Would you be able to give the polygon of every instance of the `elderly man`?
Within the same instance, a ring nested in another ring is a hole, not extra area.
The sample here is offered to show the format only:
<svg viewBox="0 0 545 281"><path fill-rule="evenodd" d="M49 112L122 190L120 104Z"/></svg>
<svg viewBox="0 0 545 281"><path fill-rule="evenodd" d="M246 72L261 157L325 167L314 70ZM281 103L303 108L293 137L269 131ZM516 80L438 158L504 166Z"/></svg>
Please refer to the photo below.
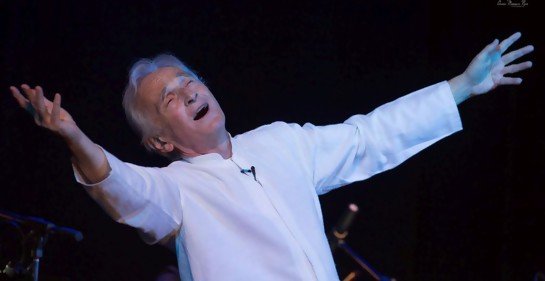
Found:
<svg viewBox="0 0 545 281"><path fill-rule="evenodd" d="M24 96L15 86L10 89L20 106L33 114L36 124L52 131L64 138L73 156L72 160L76 178L96 201L117 221L138 228L148 244L158 242L176 249L182 280L339 280L325 234L318 196L338 187L367 178L394 167L428 146L462 128L457 106L472 95L485 94L499 85L520 84L522 79L503 76L532 67L530 62L509 64L534 49L530 45L501 56L521 35L516 33L503 41L494 40L476 56L465 71L451 80L432 85L386 104L365 115L355 115L341 124L326 126L300 125L276 122L234 137L225 130L225 116L213 95L192 71L174 57L162 55L152 60L140 60L131 70L123 102L129 121L142 136L142 142L147 148L173 160L166 168L143 167L123 162L90 140L61 106L61 96L57 93L52 102L45 97L40 87L21 86Z"/></svg>

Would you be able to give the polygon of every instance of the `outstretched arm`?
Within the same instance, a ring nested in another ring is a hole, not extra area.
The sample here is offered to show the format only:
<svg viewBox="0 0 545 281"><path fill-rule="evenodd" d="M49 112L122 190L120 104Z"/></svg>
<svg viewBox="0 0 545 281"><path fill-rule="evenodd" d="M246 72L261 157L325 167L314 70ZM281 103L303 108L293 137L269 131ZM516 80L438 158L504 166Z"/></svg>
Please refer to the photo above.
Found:
<svg viewBox="0 0 545 281"><path fill-rule="evenodd" d="M496 39L490 44L485 47L471 62L466 70L461 74L448 81L456 103L459 104L472 96L486 93L494 89L500 85L517 85L522 83L522 79L513 77L505 77L506 74L513 74L531 67L533 62L527 61L516 64L510 64L515 60L533 51L534 48L531 44L503 55L504 52L516 41L521 37L521 33L517 32L501 42Z"/></svg>
<svg viewBox="0 0 545 281"><path fill-rule="evenodd" d="M22 92L15 87L10 87L11 92L21 107L32 115L37 125L47 129L64 139L73 156L73 163L78 172L75 176L78 182L84 185L86 190L114 220L138 228L144 235L144 240L149 243L154 243L168 236L180 227L182 218L181 205L182 200L177 185L173 182L158 169L142 167L123 162L94 143L81 131L68 112L61 107L61 95L56 93L53 102L45 98L41 87L31 88L27 85L21 85Z"/></svg>
<svg viewBox="0 0 545 281"><path fill-rule="evenodd" d="M43 90L40 86L32 88L25 84L21 85L24 95L21 93L19 89L13 86L9 87L13 96L17 101L20 106L32 115L37 125L47 129L63 138L72 154L74 164L81 172L85 176L85 180L91 183L98 182L106 177L110 169L104 152L82 132L68 112L61 107L61 95L56 92L53 102L44 97Z"/></svg>

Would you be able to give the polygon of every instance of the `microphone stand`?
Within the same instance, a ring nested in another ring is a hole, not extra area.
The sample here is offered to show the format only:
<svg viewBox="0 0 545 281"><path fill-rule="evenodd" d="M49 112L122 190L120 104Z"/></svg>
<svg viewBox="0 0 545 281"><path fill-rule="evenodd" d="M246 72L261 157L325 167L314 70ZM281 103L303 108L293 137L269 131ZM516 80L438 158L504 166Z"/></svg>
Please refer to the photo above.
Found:
<svg viewBox="0 0 545 281"><path fill-rule="evenodd" d="M350 204L348 209L345 212L335 228L333 228L332 233L329 238L330 247L333 251L338 248L342 249L345 253L349 256L370 275L372 276L374 280L381 281L396 281L396 279L392 278L386 276L381 274L377 271L362 257L348 245L345 241L345 239L348 235L348 229L359 209L356 204ZM359 273L357 272L352 272L342 281L347 281L354 280Z"/></svg>
<svg viewBox="0 0 545 281"><path fill-rule="evenodd" d="M36 240L35 248L31 250L31 254L32 262L30 268L31 275L33 281L38 281L40 259L43 255L43 249L45 245L48 236L46 233L45 235L41 235L37 237L37 242Z"/></svg>
<svg viewBox="0 0 545 281"><path fill-rule="evenodd" d="M392 278L386 276L381 274L372 267L371 266L365 259L358 254L343 240L339 240L339 242L338 247L344 251L349 256L368 273L372 276L372 278L378 281L396 281L396 279Z"/></svg>
<svg viewBox="0 0 545 281"><path fill-rule="evenodd" d="M24 274L30 274L33 281L38 281L40 260L43 256L44 247L48 239L50 234L63 234L71 237L78 242L82 240L83 236L80 231L70 228L57 226L51 222L41 218L35 217L25 216L5 211L0 210L0 219L8 222L20 229L23 228L31 229L24 238L24 242L30 241L31 245L31 249L30 253L31 263L23 273Z"/></svg>

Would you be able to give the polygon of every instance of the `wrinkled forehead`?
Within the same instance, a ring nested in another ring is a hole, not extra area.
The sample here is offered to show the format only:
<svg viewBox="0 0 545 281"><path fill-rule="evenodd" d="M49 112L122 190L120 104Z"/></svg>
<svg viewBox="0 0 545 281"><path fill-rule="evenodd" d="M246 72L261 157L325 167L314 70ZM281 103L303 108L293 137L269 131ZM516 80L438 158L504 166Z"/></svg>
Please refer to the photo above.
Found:
<svg viewBox="0 0 545 281"><path fill-rule="evenodd" d="M182 73L178 73L175 77L173 77L169 80L165 80L165 85L162 90L161 93L163 95L169 92L181 87L186 79L188 79L188 77L187 77L181 72Z"/></svg>
<svg viewBox="0 0 545 281"><path fill-rule="evenodd" d="M143 94L144 93L150 91L158 91L160 92L167 88L171 89L177 87L182 83L184 79L188 77L188 74L184 72L180 69L175 67L162 67L145 76L141 79L139 87Z"/></svg>

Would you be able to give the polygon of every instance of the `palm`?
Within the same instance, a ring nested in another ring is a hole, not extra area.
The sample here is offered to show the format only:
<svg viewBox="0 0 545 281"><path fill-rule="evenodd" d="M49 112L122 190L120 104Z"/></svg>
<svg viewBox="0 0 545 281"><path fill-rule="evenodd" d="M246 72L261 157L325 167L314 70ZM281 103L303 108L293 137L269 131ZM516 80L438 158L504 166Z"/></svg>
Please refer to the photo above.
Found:
<svg viewBox="0 0 545 281"><path fill-rule="evenodd" d="M520 33L515 33L500 43L496 40L492 43L484 48L472 61L464 73L469 79L473 86L471 92L474 94L483 94L491 90L500 85L516 85L522 82L521 78L507 77L503 75L516 73L520 71L531 67L532 63L528 61L516 64L510 64L510 63L528 53L533 51L533 46L530 45L511 52L502 56L502 55L514 42L520 38Z"/></svg>
<svg viewBox="0 0 545 281"><path fill-rule="evenodd" d="M60 94L56 94L53 102L44 97L42 89L38 86L33 89L24 84L21 88L23 89L25 96L15 87L10 88L14 97L22 108L24 109L32 115L36 124L54 132L64 137L68 137L74 134L78 128L75 122L69 113L60 106L61 100Z"/></svg>
<svg viewBox="0 0 545 281"><path fill-rule="evenodd" d="M59 120L58 124L53 124L52 118L52 114L54 103L47 99L45 99L46 108L48 115L46 118L48 118L51 120L44 120L42 127L43 126L48 126L47 128L51 130L55 131L62 135L64 135L70 131L72 131L76 126L75 122L71 116L64 108L60 107L59 114Z"/></svg>

